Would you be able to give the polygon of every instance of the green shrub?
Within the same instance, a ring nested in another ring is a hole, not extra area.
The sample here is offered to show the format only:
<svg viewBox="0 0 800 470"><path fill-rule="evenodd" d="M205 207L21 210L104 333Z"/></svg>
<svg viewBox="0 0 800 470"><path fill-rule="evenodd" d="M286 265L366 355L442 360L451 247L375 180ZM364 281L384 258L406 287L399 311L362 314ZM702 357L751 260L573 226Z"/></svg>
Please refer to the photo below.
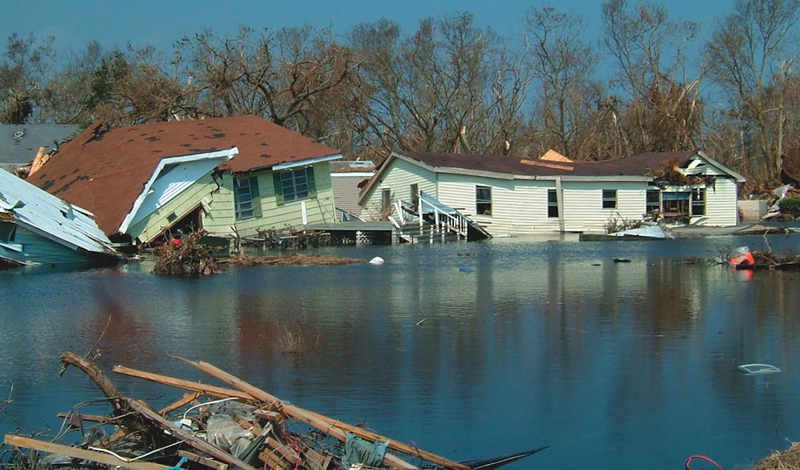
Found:
<svg viewBox="0 0 800 470"><path fill-rule="evenodd" d="M790 197L779 200L778 204L781 213L785 215L790 215L794 217L800 216L800 197Z"/></svg>

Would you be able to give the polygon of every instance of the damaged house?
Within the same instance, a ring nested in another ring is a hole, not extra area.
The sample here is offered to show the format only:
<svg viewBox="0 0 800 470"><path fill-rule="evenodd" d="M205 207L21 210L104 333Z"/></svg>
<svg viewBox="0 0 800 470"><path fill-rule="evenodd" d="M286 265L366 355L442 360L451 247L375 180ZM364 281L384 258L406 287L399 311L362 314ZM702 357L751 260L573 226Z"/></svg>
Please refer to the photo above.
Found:
<svg viewBox="0 0 800 470"><path fill-rule="evenodd" d="M78 267L116 263L119 259L110 241L97 226L90 213L53 196L8 172L0 170L0 268L37 265Z"/></svg>
<svg viewBox="0 0 800 470"><path fill-rule="evenodd" d="M640 220L648 213L668 221L716 226L732 226L738 223L738 186L745 178L699 151L653 153L599 162L573 161L552 151L535 160L524 160L503 156L408 152L391 153L361 193L362 218L374 220L384 219L397 207L396 202L416 201L423 194L459 212L482 227L493 236L528 234L546 232L604 233L613 221Z"/></svg>
<svg viewBox="0 0 800 470"><path fill-rule="evenodd" d="M102 123L95 124L67 143L38 171L29 177L30 182L54 195L86 208L95 214L98 225L115 243L137 245L150 243L181 232L204 231L211 235L230 238L258 236L260 230L279 229L335 221L335 210L328 162L342 157L338 151L256 116L152 123L113 129Z"/></svg>

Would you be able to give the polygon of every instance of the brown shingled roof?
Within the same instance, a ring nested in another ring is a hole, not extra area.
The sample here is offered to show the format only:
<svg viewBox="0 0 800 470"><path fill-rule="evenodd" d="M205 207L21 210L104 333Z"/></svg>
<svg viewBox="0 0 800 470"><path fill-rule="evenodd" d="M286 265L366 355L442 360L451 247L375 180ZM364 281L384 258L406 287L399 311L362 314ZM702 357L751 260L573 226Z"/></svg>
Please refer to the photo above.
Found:
<svg viewBox="0 0 800 470"><path fill-rule="evenodd" d="M29 178L29 182L59 197L93 212L98 224L105 233L114 234L162 158L190 155L237 147L240 153L221 167L234 173L270 168L281 163L314 159L340 154L338 150L323 145L257 116L241 116L237 117L144 124L110 130L101 123L96 123L72 140L62 145L57 154L40 170Z"/></svg>
<svg viewBox="0 0 800 470"><path fill-rule="evenodd" d="M524 176L646 176L659 169L665 162L675 160L682 163L694 155L695 151L651 153L598 162L586 161L572 161L568 163L554 162L540 162L540 160L527 160L523 161L512 157L488 155L472 155L443 153L397 152L434 168L441 169L447 168Z"/></svg>

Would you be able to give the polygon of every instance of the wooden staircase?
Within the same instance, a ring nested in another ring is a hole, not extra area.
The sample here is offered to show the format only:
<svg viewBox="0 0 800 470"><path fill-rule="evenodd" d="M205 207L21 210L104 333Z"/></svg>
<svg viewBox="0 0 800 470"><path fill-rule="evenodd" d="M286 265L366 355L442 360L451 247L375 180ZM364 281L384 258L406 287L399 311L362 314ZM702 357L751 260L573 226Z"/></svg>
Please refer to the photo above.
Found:
<svg viewBox="0 0 800 470"><path fill-rule="evenodd" d="M389 217L396 228L398 243L425 243L450 242L463 240L468 241L474 241L491 238L490 234L482 227L458 211L443 204L434 198L424 193L420 192L418 200L413 205L398 200L394 206L394 212L398 218Z"/></svg>

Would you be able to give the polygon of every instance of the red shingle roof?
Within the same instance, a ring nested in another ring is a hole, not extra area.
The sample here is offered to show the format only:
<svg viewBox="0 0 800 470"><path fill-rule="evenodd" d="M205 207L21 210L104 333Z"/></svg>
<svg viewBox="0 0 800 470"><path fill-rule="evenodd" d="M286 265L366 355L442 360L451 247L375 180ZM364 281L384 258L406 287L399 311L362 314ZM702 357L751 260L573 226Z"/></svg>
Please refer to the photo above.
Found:
<svg viewBox="0 0 800 470"><path fill-rule="evenodd" d="M42 169L29 177L29 182L59 197L93 212L98 224L105 233L112 234L116 231L162 158L184 156L237 147L239 154L223 165L223 169L236 173L269 168L281 163L306 160L336 155L340 152L257 116L236 117L146 124L108 130L102 123L96 123L71 141L64 144Z"/></svg>

